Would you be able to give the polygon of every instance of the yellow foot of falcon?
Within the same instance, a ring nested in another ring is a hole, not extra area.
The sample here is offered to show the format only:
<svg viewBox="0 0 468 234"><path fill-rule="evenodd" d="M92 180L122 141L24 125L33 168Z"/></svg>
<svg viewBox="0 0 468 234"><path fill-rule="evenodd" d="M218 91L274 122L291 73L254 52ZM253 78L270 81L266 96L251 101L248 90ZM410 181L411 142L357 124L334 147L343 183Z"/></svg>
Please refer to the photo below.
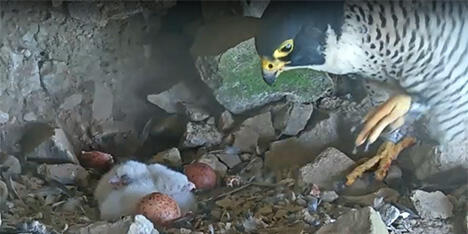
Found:
<svg viewBox="0 0 468 234"><path fill-rule="evenodd" d="M355 143L356 147L363 144L367 141L367 145L371 144L376 141L383 131L388 127L391 132L404 124L404 118L410 109L411 105L411 97L407 95L398 95L389 99L374 111L370 112L364 119L365 125L357 137ZM396 144L389 141L381 145L376 155L364 163L353 170L347 177L346 185L350 185L366 171L370 169L378 163L380 163L376 172L376 178L379 180L383 180L392 162L402 150L410 146L415 143L415 138L406 138Z"/></svg>
<svg viewBox="0 0 468 234"><path fill-rule="evenodd" d="M404 123L404 117L408 112L411 106L411 97L407 95L398 95L391 98L384 103L374 111L370 112L364 119L365 124L363 128L357 137L355 143L356 146L360 146L367 141L367 144L371 144L376 141L385 128L388 127L392 130L401 127Z"/></svg>
<svg viewBox="0 0 468 234"><path fill-rule="evenodd" d="M393 160L395 160L401 151L407 148L415 143L416 141L414 138L408 137L396 144L392 142L386 142L381 145L378 150L377 154L373 157L357 167L350 173L345 177L347 178L346 185L350 185L354 183L356 179L360 177L363 173L372 168L378 163L378 168L375 174L377 180L383 180Z"/></svg>

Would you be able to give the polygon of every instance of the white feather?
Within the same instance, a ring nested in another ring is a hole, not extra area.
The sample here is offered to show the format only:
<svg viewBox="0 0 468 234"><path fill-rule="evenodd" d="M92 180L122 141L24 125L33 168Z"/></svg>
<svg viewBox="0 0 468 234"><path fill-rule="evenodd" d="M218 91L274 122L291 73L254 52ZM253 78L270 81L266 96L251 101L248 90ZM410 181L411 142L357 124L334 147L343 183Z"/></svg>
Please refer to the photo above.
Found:
<svg viewBox="0 0 468 234"><path fill-rule="evenodd" d="M351 25L345 24L343 28L341 37L338 39L336 34L333 29L329 26L327 32L327 38L325 50L325 63L321 65L310 66L311 69L337 74L346 74L358 72L365 60L361 59L365 57L365 53L360 44L358 44L361 40L361 35L355 27Z"/></svg>
<svg viewBox="0 0 468 234"><path fill-rule="evenodd" d="M148 166L156 185L160 192L164 193L170 196L177 201L181 209L182 213L185 213L193 209L194 210L195 198L191 191L195 187L188 179L185 175L179 172L170 169L163 165L159 164L152 164Z"/></svg>

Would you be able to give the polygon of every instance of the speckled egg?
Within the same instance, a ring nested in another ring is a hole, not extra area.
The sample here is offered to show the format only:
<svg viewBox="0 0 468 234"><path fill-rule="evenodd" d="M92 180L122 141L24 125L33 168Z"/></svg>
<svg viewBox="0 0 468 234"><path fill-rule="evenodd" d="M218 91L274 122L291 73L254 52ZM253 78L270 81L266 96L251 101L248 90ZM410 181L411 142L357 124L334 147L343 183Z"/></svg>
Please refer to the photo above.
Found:
<svg viewBox="0 0 468 234"><path fill-rule="evenodd" d="M106 171L110 169L114 163L113 156L107 153L102 152L98 151L82 151L80 157L79 155L79 160L82 165L86 168L92 168L97 169L102 171Z"/></svg>
<svg viewBox="0 0 468 234"><path fill-rule="evenodd" d="M214 188L217 184L217 176L214 170L208 165L204 163L197 162L188 165L184 167L184 172L187 176L188 180L195 184L196 188L196 189L205 190Z"/></svg>
<svg viewBox="0 0 468 234"><path fill-rule="evenodd" d="M143 197L138 204L137 209L137 213L143 215L150 220L156 225L163 226L168 226L175 220L181 217L181 212L179 207L176 201L169 196L165 194L157 192L154 192Z"/></svg>

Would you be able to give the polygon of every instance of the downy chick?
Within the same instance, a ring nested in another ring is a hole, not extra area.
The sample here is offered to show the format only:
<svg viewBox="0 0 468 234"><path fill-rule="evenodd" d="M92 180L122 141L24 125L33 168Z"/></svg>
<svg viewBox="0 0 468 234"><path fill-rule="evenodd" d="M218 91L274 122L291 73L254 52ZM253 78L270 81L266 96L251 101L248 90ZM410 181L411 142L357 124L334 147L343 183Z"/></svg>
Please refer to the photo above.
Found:
<svg viewBox="0 0 468 234"><path fill-rule="evenodd" d="M155 191L158 191L146 164L131 160L114 167L100 179L95 191L94 196L98 202L100 211L101 218L107 220L114 220L123 216L135 214L137 205L139 200L146 195Z"/></svg>
<svg viewBox="0 0 468 234"><path fill-rule="evenodd" d="M165 166L160 164L155 163L147 166L153 178L155 185L159 192L164 193L172 197L178 204L181 210L182 214L192 211L196 208L196 201L194 195L191 191L195 188L194 184L188 180L187 176L179 172L172 170Z"/></svg>
<svg viewBox="0 0 468 234"><path fill-rule="evenodd" d="M101 218L107 220L115 220L122 216L131 215L135 214L138 202L144 196L153 192L160 192L171 196L178 204L183 214L193 210L195 207L195 198L191 190L195 187L193 183L189 182L187 178L184 174L172 170L161 164L154 164L148 165L135 161L128 161L113 168L101 178L95 190L94 197L98 201Z"/></svg>

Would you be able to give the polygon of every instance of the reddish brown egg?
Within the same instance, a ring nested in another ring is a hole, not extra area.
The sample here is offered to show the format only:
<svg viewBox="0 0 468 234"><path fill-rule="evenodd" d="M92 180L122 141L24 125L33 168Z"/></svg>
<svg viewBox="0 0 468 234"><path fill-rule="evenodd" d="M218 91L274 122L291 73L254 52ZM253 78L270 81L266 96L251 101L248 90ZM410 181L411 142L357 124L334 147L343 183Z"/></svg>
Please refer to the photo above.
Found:
<svg viewBox="0 0 468 234"><path fill-rule="evenodd" d="M80 156L79 159L81 164L86 168L92 168L104 171L106 171L110 169L114 163L113 156L109 154L98 151L82 151Z"/></svg>
<svg viewBox="0 0 468 234"><path fill-rule="evenodd" d="M156 225L163 226L168 226L175 220L181 217L181 212L179 207L176 201L169 196L165 194L157 192L154 192L143 197L138 204L137 209L137 213L143 215L150 220Z"/></svg>
<svg viewBox="0 0 468 234"><path fill-rule="evenodd" d="M204 190L208 189L211 189L215 187L216 187L217 181L217 177L215 171L208 165L204 163L197 162L188 165L184 167L184 172L188 179L190 181L195 184L197 190L198 189Z"/></svg>

